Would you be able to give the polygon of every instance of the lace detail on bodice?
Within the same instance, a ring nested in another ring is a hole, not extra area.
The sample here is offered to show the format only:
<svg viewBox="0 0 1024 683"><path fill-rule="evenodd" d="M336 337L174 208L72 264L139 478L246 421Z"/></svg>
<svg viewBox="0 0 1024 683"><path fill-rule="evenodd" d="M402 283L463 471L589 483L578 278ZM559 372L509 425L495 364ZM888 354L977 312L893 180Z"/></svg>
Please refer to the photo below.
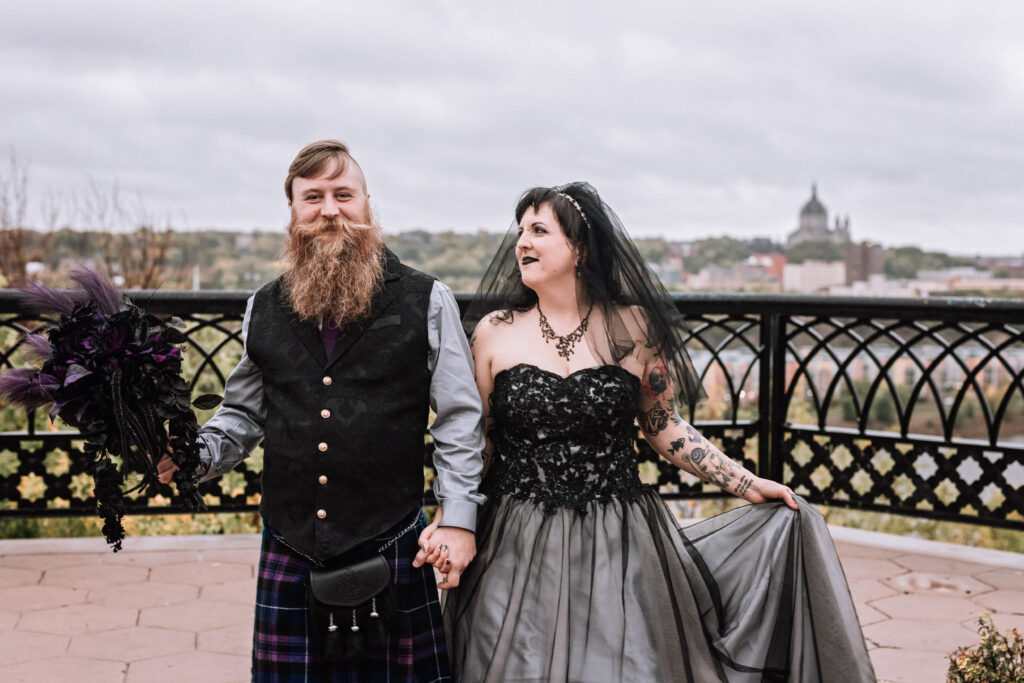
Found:
<svg viewBox="0 0 1024 683"><path fill-rule="evenodd" d="M506 495L541 502L548 511L569 506L583 511L589 502L636 497L646 488L639 480L634 427L640 383L635 375L617 366L607 365L583 369L564 377L528 364L520 364L496 374L491 399L491 412L495 421L489 433L495 456L483 485L484 492L493 495Z"/></svg>

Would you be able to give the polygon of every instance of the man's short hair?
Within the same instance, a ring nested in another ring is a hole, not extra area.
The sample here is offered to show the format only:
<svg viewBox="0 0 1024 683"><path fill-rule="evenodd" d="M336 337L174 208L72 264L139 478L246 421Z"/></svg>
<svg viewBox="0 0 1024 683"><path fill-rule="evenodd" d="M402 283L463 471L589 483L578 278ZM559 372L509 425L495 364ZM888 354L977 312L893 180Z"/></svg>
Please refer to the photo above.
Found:
<svg viewBox="0 0 1024 683"><path fill-rule="evenodd" d="M361 169L358 164L352 157L347 146L340 141L327 139L315 142L308 145L299 152L291 164L285 183L285 191L289 202L293 200L292 191L292 184L295 178L317 178L334 164L335 172L330 178L335 178L345 173L350 163L354 164L359 170L362 177ZM363 177L363 188L367 188Z"/></svg>

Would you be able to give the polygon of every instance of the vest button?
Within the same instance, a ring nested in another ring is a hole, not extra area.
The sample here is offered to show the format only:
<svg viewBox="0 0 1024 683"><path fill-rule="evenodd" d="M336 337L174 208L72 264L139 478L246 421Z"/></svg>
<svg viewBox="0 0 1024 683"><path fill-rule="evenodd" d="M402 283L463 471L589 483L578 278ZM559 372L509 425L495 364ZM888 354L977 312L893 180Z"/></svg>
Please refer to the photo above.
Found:
<svg viewBox="0 0 1024 683"><path fill-rule="evenodd" d="M327 443L323 442L322 442L318 444L318 450L322 452L323 452L327 451L328 447Z"/></svg>
<svg viewBox="0 0 1024 683"><path fill-rule="evenodd" d="M328 386L331 385L333 380L330 376L324 376L322 379L323 384Z"/></svg>
<svg viewBox="0 0 1024 683"><path fill-rule="evenodd" d="M319 519L322 519L326 518L327 514L326 510L322 509L319 509L316 514Z"/></svg>
<svg viewBox="0 0 1024 683"><path fill-rule="evenodd" d="M319 475L318 480L319 484L324 485L326 485L328 479L326 475Z"/></svg>
<svg viewBox="0 0 1024 683"><path fill-rule="evenodd" d="M322 409L320 413L321 417L327 419L325 418L329 418L331 414L330 410L326 409Z"/></svg>

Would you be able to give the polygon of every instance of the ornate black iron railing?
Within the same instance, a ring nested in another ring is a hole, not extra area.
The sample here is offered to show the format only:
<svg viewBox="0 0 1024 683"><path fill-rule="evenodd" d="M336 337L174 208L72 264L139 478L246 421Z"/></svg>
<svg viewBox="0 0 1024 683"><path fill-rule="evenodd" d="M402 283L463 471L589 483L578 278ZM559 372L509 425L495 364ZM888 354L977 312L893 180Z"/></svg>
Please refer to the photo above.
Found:
<svg viewBox="0 0 1024 683"><path fill-rule="evenodd" d="M710 397L690 410L689 420L736 459L764 476L786 481L811 502L1024 529L1024 301L972 299L880 299L704 294L678 296L677 304L691 322L689 348ZM0 516L52 516L92 514L91 486L76 433L55 429L46 417L0 405ZM177 314L189 324L186 364L196 393L218 392L241 353L240 327L246 292L146 292L135 299L156 314ZM258 453L242 467L202 488L212 511L252 510L258 502L262 453ZM657 459L646 443L638 439L643 477L658 484L665 498L713 497L721 493ZM0 291L0 369L21 363L18 325L35 326L41 321L19 315L11 293ZM158 498L134 500L131 512L160 513L182 511L172 500Z"/></svg>

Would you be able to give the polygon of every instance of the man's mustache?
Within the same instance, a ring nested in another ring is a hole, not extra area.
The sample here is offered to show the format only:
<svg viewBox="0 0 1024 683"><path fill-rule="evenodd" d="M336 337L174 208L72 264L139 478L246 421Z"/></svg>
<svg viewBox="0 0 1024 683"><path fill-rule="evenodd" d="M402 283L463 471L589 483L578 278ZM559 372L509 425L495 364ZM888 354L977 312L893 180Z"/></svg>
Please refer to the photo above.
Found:
<svg viewBox="0 0 1024 683"><path fill-rule="evenodd" d="M350 221L337 217L326 217L322 216L309 223L293 223L289 231L296 236L311 236L325 234L346 232L351 233L360 230L370 230L374 228L373 224Z"/></svg>

